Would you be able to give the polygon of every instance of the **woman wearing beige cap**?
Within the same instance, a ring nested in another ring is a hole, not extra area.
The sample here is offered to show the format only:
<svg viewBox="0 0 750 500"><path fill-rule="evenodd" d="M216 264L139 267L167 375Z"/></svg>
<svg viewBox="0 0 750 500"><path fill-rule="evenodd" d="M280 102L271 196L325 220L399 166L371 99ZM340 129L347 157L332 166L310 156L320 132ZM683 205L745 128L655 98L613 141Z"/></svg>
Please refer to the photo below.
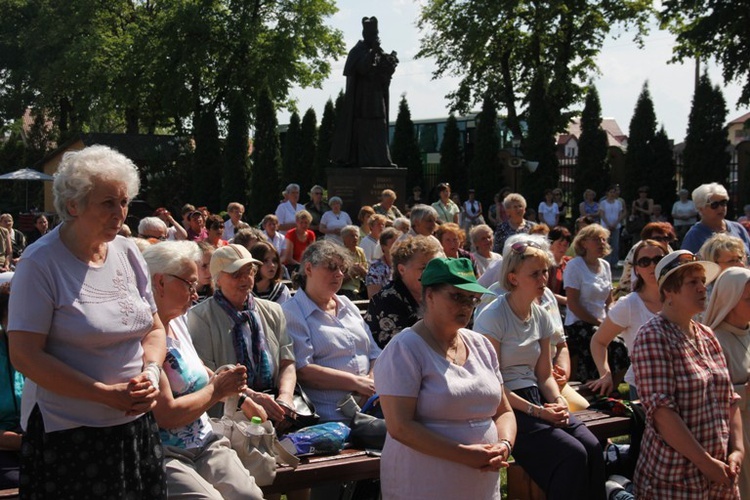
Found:
<svg viewBox="0 0 750 500"><path fill-rule="evenodd" d="M719 267L714 263L700 260L686 249L668 254L660 260L655 271L663 304L661 312L639 329L634 345L632 359L638 391L646 413L646 426L634 478L635 496L644 500L669 498L698 499L739 499L737 481L744 454L741 422L737 404L738 396L734 391L721 348L711 329L695 321L693 317L704 310L706 299L706 286L719 274Z"/></svg>
<svg viewBox="0 0 750 500"><path fill-rule="evenodd" d="M211 258L210 269L216 290L213 296L190 310L188 318L188 328L191 333L197 353L209 369L214 370L223 365L239 363L247 367L247 399L240 397L240 404L246 414L252 413L264 419L269 418L276 423L283 422L285 414L291 414L292 397L296 381L292 343L286 331L286 321L279 305L273 302L253 297L252 293L256 272L261 262L253 258L249 251L243 246L232 244L215 250ZM275 399L266 392L278 393Z"/></svg>

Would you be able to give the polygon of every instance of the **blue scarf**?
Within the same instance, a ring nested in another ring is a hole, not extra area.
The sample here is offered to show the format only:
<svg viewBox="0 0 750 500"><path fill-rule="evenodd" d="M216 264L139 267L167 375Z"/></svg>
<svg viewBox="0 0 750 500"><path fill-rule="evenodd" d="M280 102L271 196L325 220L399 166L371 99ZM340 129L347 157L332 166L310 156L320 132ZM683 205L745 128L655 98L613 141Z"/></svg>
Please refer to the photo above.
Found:
<svg viewBox="0 0 750 500"><path fill-rule="evenodd" d="M215 290L213 297L216 302L227 314L234 323L232 330L232 339L237 361L247 367L247 386L256 391L262 391L274 388L273 377L269 355L265 340L255 315L255 307L253 299L249 296L242 311L238 311L226 298L220 290ZM244 329L247 324L249 327L252 347L249 351L245 338Z"/></svg>

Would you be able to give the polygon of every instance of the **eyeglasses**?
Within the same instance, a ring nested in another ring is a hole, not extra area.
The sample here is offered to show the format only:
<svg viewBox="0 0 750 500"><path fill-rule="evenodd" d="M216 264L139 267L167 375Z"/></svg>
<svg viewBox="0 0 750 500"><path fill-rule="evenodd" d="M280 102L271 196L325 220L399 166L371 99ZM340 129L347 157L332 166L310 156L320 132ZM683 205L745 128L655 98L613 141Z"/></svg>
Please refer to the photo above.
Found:
<svg viewBox="0 0 750 500"><path fill-rule="evenodd" d="M542 246L536 242L529 240L525 241L520 241L515 243L511 245L511 250L515 253L520 255L524 255L527 249L530 247L542 250Z"/></svg>
<svg viewBox="0 0 750 500"><path fill-rule="evenodd" d="M714 201L709 204L710 208L715 210L719 208L720 207L727 207L728 203L728 199L724 199L720 200Z"/></svg>
<svg viewBox="0 0 750 500"><path fill-rule="evenodd" d="M198 284L197 282L191 282L179 276L173 274L169 274L167 275L171 277L183 282L184 283L188 286L188 289L191 295L196 294L197 294L197 290Z"/></svg>
<svg viewBox="0 0 750 500"><path fill-rule="evenodd" d="M320 266L324 268L333 273L333 272L340 271L344 274L347 275L349 270L347 266L337 264L337 263L332 261L327 263Z"/></svg>
<svg viewBox="0 0 750 500"><path fill-rule="evenodd" d="M701 258L697 255L686 253L687 254L682 254L676 257L673 261L668 264L660 271L659 278L660 279L664 276L670 271L682 265L701 260L699 259Z"/></svg>
<svg viewBox="0 0 750 500"><path fill-rule="evenodd" d="M467 295L457 292L453 293L449 293L445 294L454 302L462 306L469 306L474 307L481 301L481 297L473 295Z"/></svg>
<svg viewBox="0 0 750 500"><path fill-rule="evenodd" d="M238 270L231 274L231 277L235 280L241 280L239 279L254 277L257 272L257 268L253 265L251 265L246 268L244 267Z"/></svg>
<svg viewBox="0 0 750 500"><path fill-rule="evenodd" d="M635 262L638 267L644 268L648 267L652 264L654 265L658 264L661 259L665 256L662 255L658 255L653 257L641 257Z"/></svg>
<svg viewBox="0 0 750 500"><path fill-rule="evenodd" d="M724 265L740 266L744 266L745 262L745 257L737 257L724 261L716 261L717 264Z"/></svg>

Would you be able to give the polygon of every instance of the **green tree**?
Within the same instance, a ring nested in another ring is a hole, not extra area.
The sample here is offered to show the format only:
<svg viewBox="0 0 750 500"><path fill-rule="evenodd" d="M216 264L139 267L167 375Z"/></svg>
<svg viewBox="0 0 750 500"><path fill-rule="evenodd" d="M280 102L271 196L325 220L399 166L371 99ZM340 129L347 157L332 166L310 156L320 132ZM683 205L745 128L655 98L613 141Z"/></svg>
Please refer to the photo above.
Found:
<svg viewBox="0 0 750 500"><path fill-rule="evenodd" d="M302 135L300 118L295 110L290 117L290 122L286 132L283 144L283 156L282 183L288 183L293 182L298 183L300 179L296 178L298 166L301 160L302 152L301 133Z"/></svg>
<svg viewBox="0 0 750 500"><path fill-rule="evenodd" d="M747 2L741 1L712 2L688 0L663 0L659 17L663 28L667 28L677 36L674 51L675 55L674 60L680 61L697 58L702 59L715 58L722 67L722 74L726 85L732 82L742 82L742 92L738 103L748 105L750 101L750 34L748 30L749 15Z"/></svg>
<svg viewBox="0 0 750 500"><path fill-rule="evenodd" d="M274 104L271 98L270 91L264 89L258 99L256 118L253 163L251 174L251 190L249 208L251 220L258 222L268 213L274 213L279 201L280 186L279 179L279 174L281 167L281 159L278 132L278 126Z"/></svg>
<svg viewBox="0 0 750 500"><path fill-rule="evenodd" d="M415 128L411 119L411 115L408 103L405 94L403 94L399 103L399 109L395 126L391 147L391 154L392 160L398 167L407 169L407 186L414 186L419 184L422 180L423 170L421 154L415 132Z"/></svg>
<svg viewBox="0 0 750 500"><path fill-rule="evenodd" d="M672 144L663 126L662 125L652 141L653 161L652 168L649 172L649 182L647 183L650 187L649 196L653 199L655 203L662 205L664 213L668 214L675 197L676 190L675 169Z"/></svg>
<svg viewBox="0 0 750 500"><path fill-rule="evenodd" d="M528 162L521 168L522 192L532 207L543 199L544 190L554 188L557 184L557 169L558 165L556 149L554 118L545 96L548 91L546 87L546 79L541 74L536 77L531 89L528 113L528 133L523 145L524 156ZM536 170L532 173L528 167L530 161L538 162Z"/></svg>
<svg viewBox="0 0 750 500"><path fill-rule="evenodd" d="M718 181L725 184L728 178L730 157L726 150L729 144L725 127L727 112L727 107L722 93L718 86L713 86L707 74L703 74L700 78L693 97L683 155L683 186L691 191L703 183Z"/></svg>
<svg viewBox="0 0 750 500"><path fill-rule="evenodd" d="M497 112L494 101L488 96L484 100L481 112L477 115L476 142L469 177L476 191L476 199L486 205L488 201L493 199L494 194L504 185L501 163L499 159L500 142L499 138Z"/></svg>
<svg viewBox="0 0 750 500"><path fill-rule="evenodd" d="M440 148L440 162L439 179L449 181L455 191L464 194L470 185L467 170L464 165L461 143L461 136L455 115L451 112L446 123Z"/></svg>
<svg viewBox="0 0 750 500"><path fill-rule="evenodd" d="M309 192L312 186L321 181L314 177L315 169L315 158L317 151L317 118L314 110L311 106L306 112L302 119L301 132L301 154L295 178L300 185L303 193Z"/></svg>
<svg viewBox="0 0 750 500"><path fill-rule="evenodd" d="M318 132L318 141L314 166L314 180L323 186L327 186L327 179L326 170L330 165L330 161L329 157L334 135L336 120L334 105L330 97L326 103Z"/></svg>
<svg viewBox="0 0 750 500"><path fill-rule="evenodd" d="M634 200L637 196L637 189L641 186L649 184L650 178L649 172L653 167L654 155L652 142L655 136L657 122L653 104L647 82L643 86L635 107L634 113L630 122L629 129L628 148L625 161L626 173L622 187L622 197L626 200Z"/></svg>
<svg viewBox="0 0 750 500"><path fill-rule="evenodd" d="M220 208L222 180L221 176L222 170L222 149L219 135L218 122L214 113L209 110L201 114L196 133L196 145L193 169L193 187L192 202L197 205L205 205L211 212L217 212Z"/></svg>
<svg viewBox="0 0 750 500"><path fill-rule="evenodd" d="M600 194L604 194L610 182L610 173L607 161L608 142L606 133L601 126L602 121L600 100L595 86L591 86L587 94L584 108L581 117L580 124L581 134L579 140L579 147L577 163L575 173L575 181L573 195L573 200L582 200L584 191L589 188Z"/></svg>
<svg viewBox="0 0 750 500"><path fill-rule="evenodd" d="M563 112L581 99L584 89L581 83L596 71L596 58L607 35L614 26L636 27L639 37L649 19L651 1L645 0L604 0L597 2L572 2L565 0L538 2L527 0L428 0L423 5L418 25L424 32L418 57L435 57L437 67L432 77L456 76L460 79L457 89L448 94L453 108L465 113L475 103L488 96L505 107L509 128L517 138L522 136L520 103L531 103L529 96L535 75L545 75L544 105L549 111L555 130L563 130L569 119Z"/></svg>
<svg viewBox="0 0 750 500"><path fill-rule="evenodd" d="M230 102L228 125L228 130L224 150L221 196L221 207L225 207L231 202L238 202L245 203L248 187L248 161L249 125L246 106L242 94L236 92Z"/></svg>

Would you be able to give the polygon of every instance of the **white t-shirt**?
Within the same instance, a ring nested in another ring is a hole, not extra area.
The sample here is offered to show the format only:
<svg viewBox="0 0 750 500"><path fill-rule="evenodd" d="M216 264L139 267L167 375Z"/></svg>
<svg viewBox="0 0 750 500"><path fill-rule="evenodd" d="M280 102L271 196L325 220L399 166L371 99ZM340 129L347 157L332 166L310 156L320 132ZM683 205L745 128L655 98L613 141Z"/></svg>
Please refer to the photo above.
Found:
<svg viewBox="0 0 750 500"><path fill-rule="evenodd" d="M304 205L300 203L296 203L296 207L292 205L290 201L286 201L279 204L276 210L275 214L279 222L279 226L282 226L286 224L296 224L296 214L301 211L305 209Z"/></svg>
<svg viewBox="0 0 750 500"><path fill-rule="evenodd" d="M360 240L359 246L364 252L369 264L379 259L383 256L383 252L378 240L377 240L370 235L368 235Z"/></svg>
<svg viewBox="0 0 750 500"><path fill-rule="evenodd" d="M599 258L600 270L598 274L591 272L582 257L578 256L569 261L564 271L563 278L566 288L571 288L579 290L580 296L580 302L583 308L596 318L604 320L606 316L605 306L612 287L610 264ZM574 324L579 318L573 312L569 306L565 318L565 326Z"/></svg>
<svg viewBox="0 0 750 500"><path fill-rule="evenodd" d="M76 258L62 242L59 235L60 225L26 250L18 264L12 284L13 292L10 297L8 330L38 333L46 336L46 352L77 371L105 384L125 383L142 372L143 358L142 338L151 330L156 309L146 263L132 240L119 236L107 244L107 255L103 266L93 267ZM63 396L35 384L31 379L27 379L22 398L22 424L25 428L34 405L39 405L47 433L84 426L101 427L115 426L133 421L141 415L130 415L100 403Z"/></svg>
<svg viewBox="0 0 750 500"><path fill-rule="evenodd" d="M634 292L618 300L611 308L608 315L610 320L621 327L625 328L619 335L624 340L629 353L633 353L633 348L638 329L656 315L648 310L638 293ZM635 378L631 363L625 376L625 381L635 387Z"/></svg>
<svg viewBox="0 0 750 500"><path fill-rule="evenodd" d="M327 229L339 229L352 224L351 219L347 213L341 210L337 216L331 209L323 214L320 221L320 225L325 225ZM343 241L339 234L326 234L324 239L338 244L343 246Z"/></svg>
<svg viewBox="0 0 750 500"><path fill-rule="evenodd" d="M550 207L546 202L542 201L539 205L538 209L538 213L541 222L543 222L552 228L556 225L556 216L560 213L557 203L553 202Z"/></svg>
<svg viewBox="0 0 750 500"><path fill-rule="evenodd" d="M491 251L490 256L486 258L482 256L477 252L473 252L472 254L475 260L477 271L480 277L485 274L485 273L492 263L493 261L502 260L502 255Z"/></svg>
<svg viewBox="0 0 750 500"><path fill-rule="evenodd" d="M619 228L620 226L619 218L624 206L621 203L618 198L611 202L605 198L599 203L600 209L603 213L602 222L608 228L612 226Z"/></svg>
<svg viewBox="0 0 750 500"><path fill-rule="evenodd" d="M675 215L680 216L690 216L690 218L686 220L674 218L674 226L683 226L692 225L697 222L697 210L693 201L691 200L687 200L683 202L679 200L673 204L672 212L673 218Z"/></svg>
<svg viewBox="0 0 750 500"><path fill-rule="evenodd" d="M264 229L263 232L269 242L273 244L279 255L283 257L286 246L286 240L285 236L278 231L275 232L273 238L270 237Z"/></svg>

